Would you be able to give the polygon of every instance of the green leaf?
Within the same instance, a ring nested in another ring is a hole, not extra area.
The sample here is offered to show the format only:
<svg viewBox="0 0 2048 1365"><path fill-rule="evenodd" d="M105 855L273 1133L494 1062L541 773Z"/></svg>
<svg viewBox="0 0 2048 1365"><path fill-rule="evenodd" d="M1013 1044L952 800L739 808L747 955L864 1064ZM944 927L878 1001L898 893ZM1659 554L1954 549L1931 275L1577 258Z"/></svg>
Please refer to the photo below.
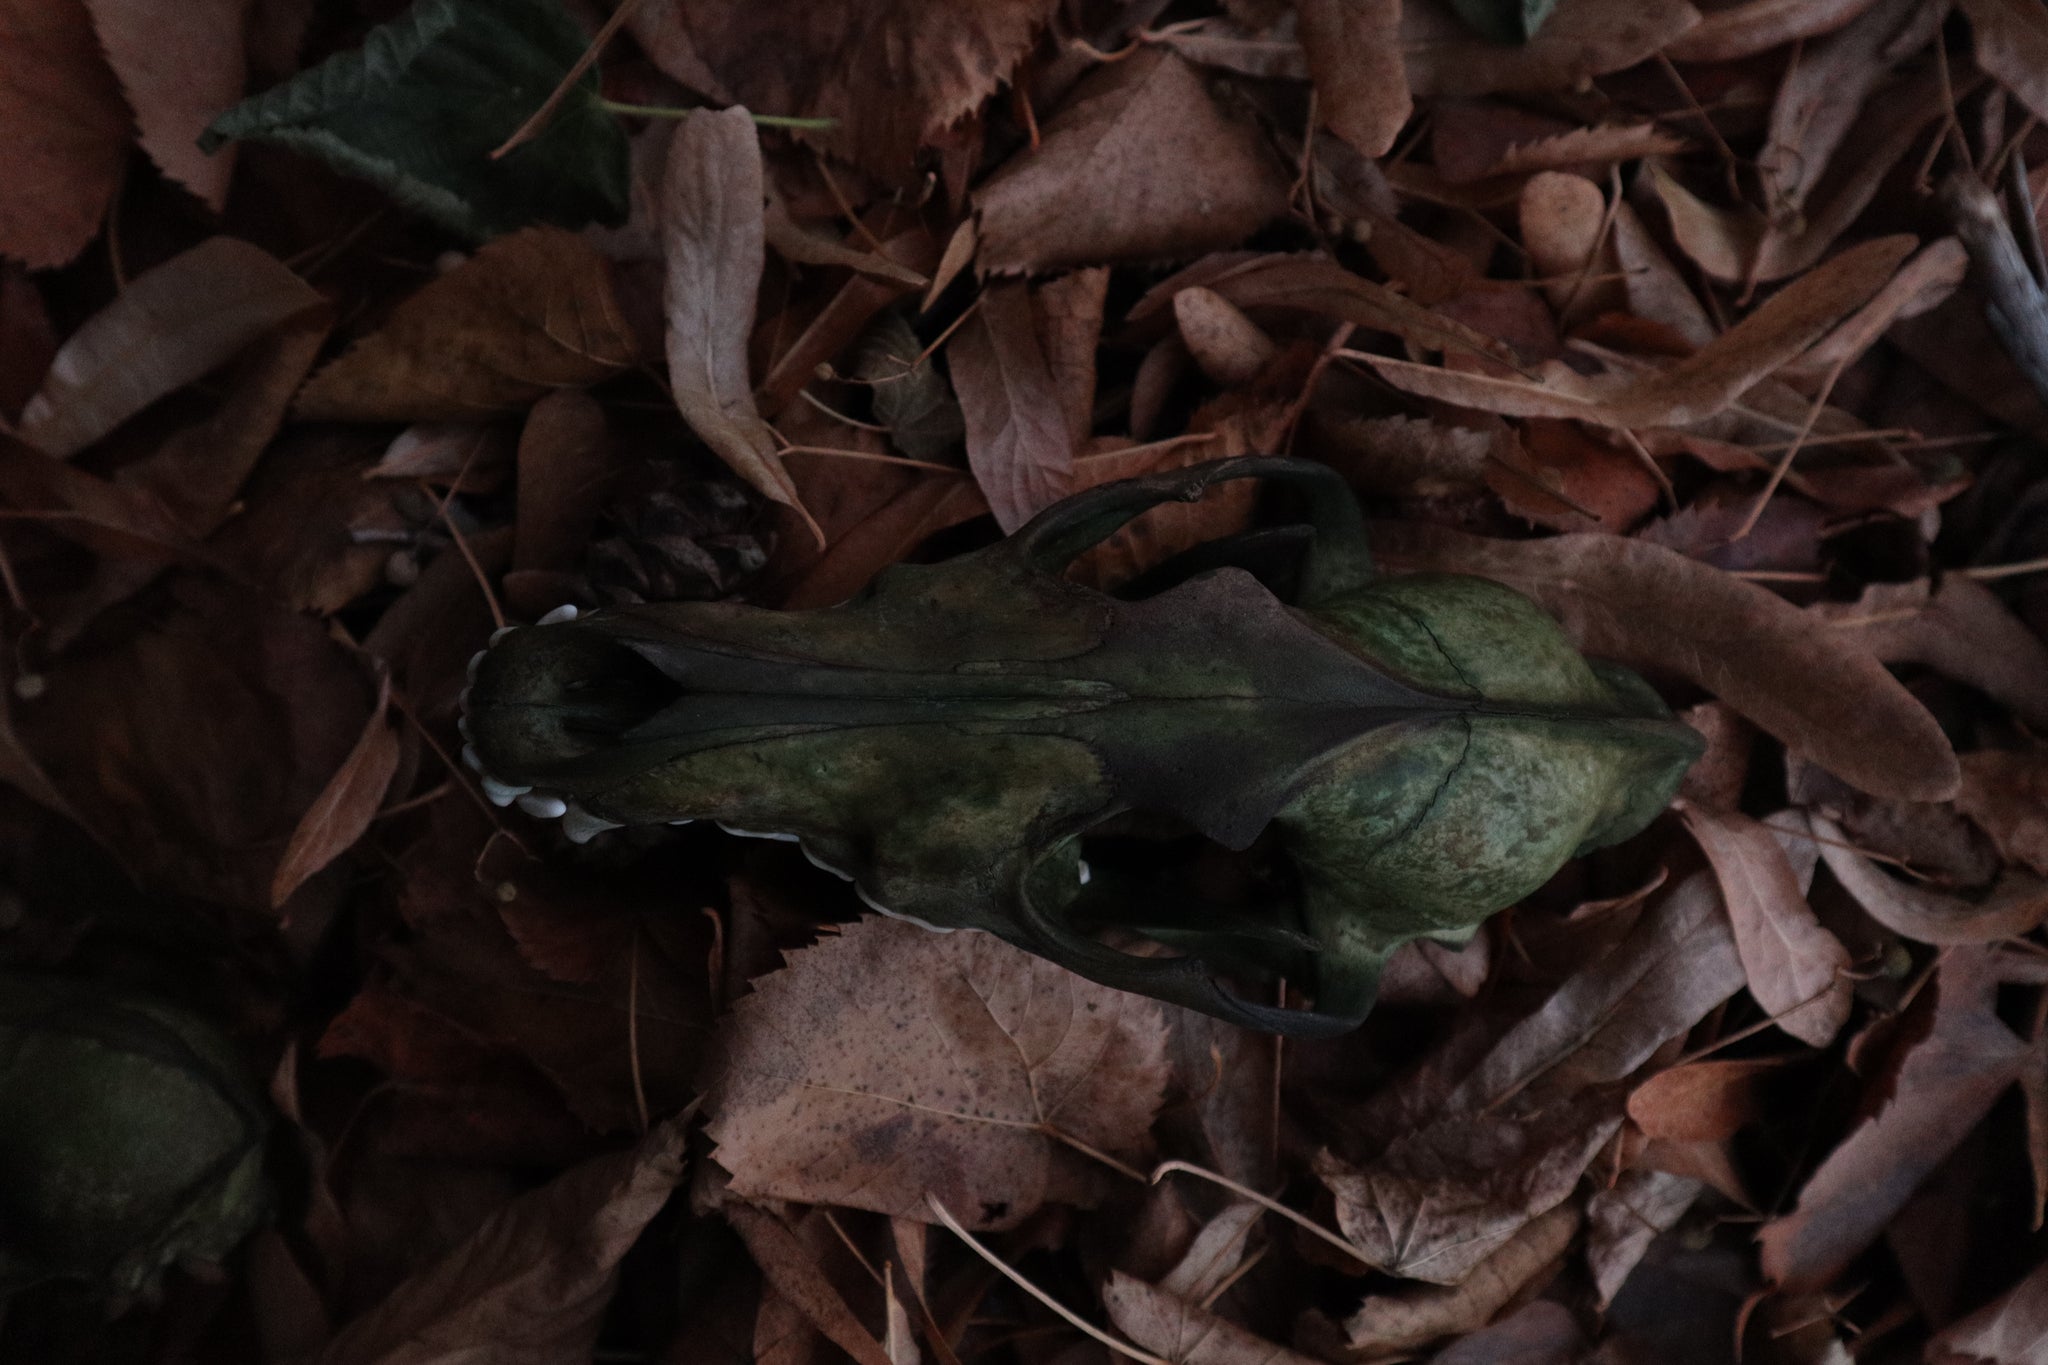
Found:
<svg viewBox="0 0 2048 1365"><path fill-rule="evenodd" d="M1521 43L1533 38L1556 5L1557 0L1452 0L1452 7L1462 20L1488 37L1504 43Z"/></svg>
<svg viewBox="0 0 2048 1365"><path fill-rule="evenodd" d="M600 102L595 70L578 82L544 133L495 161L490 156L547 98L582 54L588 40L556 0L420 0L406 15L371 31L361 49L342 53L219 116L200 141L207 151L231 140L269 141L316 156L341 172L376 183L407 207L465 236L481 240L541 221L577 227L594 220L617 226L626 218L629 200L628 146L623 130Z"/></svg>

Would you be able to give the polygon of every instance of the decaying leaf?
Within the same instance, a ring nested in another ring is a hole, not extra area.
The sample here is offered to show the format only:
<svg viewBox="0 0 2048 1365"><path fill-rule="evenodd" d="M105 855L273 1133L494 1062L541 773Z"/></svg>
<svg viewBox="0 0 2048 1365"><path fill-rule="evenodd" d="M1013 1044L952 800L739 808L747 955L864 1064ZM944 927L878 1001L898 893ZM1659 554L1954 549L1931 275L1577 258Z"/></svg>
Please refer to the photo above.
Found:
<svg viewBox="0 0 2048 1365"><path fill-rule="evenodd" d="M387 677L381 684L377 700L360 738L294 829L273 877L270 894L272 908L281 908L304 881L353 845L369 826L397 770L400 756L398 737L387 720L390 684Z"/></svg>
<svg viewBox="0 0 2048 1365"><path fill-rule="evenodd" d="M1041 346L1030 293L1021 282L994 282L985 290L976 314L956 333L948 348L949 364L964 423L968 461L1000 527L1009 532L1072 490L1074 482L1074 439L1050 365Z"/></svg>
<svg viewBox="0 0 2048 1365"><path fill-rule="evenodd" d="M1400 0L1305 0L1297 6L1298 32L1325 125L1365 156L1376 157L1388 152L1413 108L1402 60Z"/></svg>
<svg viewBox="0 0 2048 1365"><path fill-rule="evenodd" d="M1473 1268L1469 1278L1453 1286L1418 1286L1366 1298L1346 1324L1350 1348L1346 1359L1368 1361L1411 1352L1442 1337L1467 1332L1484 1325L1562 1258L1583 1221L1576 1207L1556 1207L1530 1223Z"/></svg>
<svg viewBox="0 0 2048 1365"><path fill-rule="evenodd" d="M1239 240L1285 209L1286 180L1251 122L1221 107L1194 68L1172 54L1149 50L1092 75L1044 130L1043 145L1006 163L977 192L982 268L997 272L1039 272L1070 266L1191 256ZM1113 184L1115 194L1091 192Z"/></svg>
<svg viewBox="0 0 2048 1365"><path fill-rule="evenodd" d="M0 6L0 124L9 131L0 142L0 182L8 187L0 202L0 254L16 257L34 269L59 266L73 259L95 235L121 176L129 134L129 114L115 78L102 56L84 0L8 0Z"/></svg>
<svg viewBox="0 0 2048 1365"><path fill-rule="evenodd" d="M746 348L766 252L761 205L764 192L758 137L746 109L736 108L689 119L672 140L664 188L667 342L670 387L690 427L751 486L775 502L800 508L797 492L779 458L777 441L754 405Z"/></svg>
<svg viewBox="0 0 2048 1365"><path fill-rule="evenodd" d="M211 120L242 97L246 75L242 26L246 0L203 0L166 9L124 0L87 0L97 35L139 124L139 142L159 167L217 212L225 207L233 155L207 156L196 144Z"/></svg>
<svg viewBox="0 0 2048 1365"><path fill-rule="evenodd" d="M1833 822L1818 814L1809 814L1823 858L1834 875L1872 918L1901 936L1923 942L1950 945L1985 944L2025 934L2048 919L2048 879L2013 869L2002 875L1980 903L1894 878L1856 850L1852 840Z"/></svg>
<svg viewBox="0 0 2048 1365"><path fill-rule="evenodd" d="M445 1259L399 1286L380 1305L354 1320L318 1357L319 1365L389 1365L393 1362L438 1362L483 1356L506 1365L550 1365L587 1356L594 1350L623 1257L648 1222L658 1214L682 1176L690 1112L657 1127L632 1151L595 1158L506 1206Z"/></svg>
<svg viewBox="0 0 2048 1365"><path fill-rule="evenodd" d="M559 228L536 228L500 238L399 304L384 323L314 375L297 398L293 413L303 419L337 421L445 421L522 410L551 389L589 386L610 377L636 361L634 337L618 306L607 261L581 239Z"/></svg>
<svg viewBox="0 0 2048 1365"><path fill-rule="evenodd" d="M937 934L873 916L796 955L735 1008L712 1066L711 1134L736 1192L753 1197L834 1203L929 1221L928 1191L971 1227L1012 1227L1047 1203L1093 1203L1107 1172L1080 1151L1136 1153L1162 1097L1166 1078L1164 1024L1157 1005L1094 985L982 933Z"/></svg>
<svg viewBox="0 0 2048 1365"><path fill-rule="evenodd" d="M1266 1340L1186 1299L1117 1270L1113 1271L1101 1294L1111 1322L1135 1343L1180 1365L1311 1365L1314 1359Z"/></svg>
<svg viewBox="0 0 2048 1365"><path fill-rule="evenodd" d="M205 375L272 327L323 302L319 294L267 252L235 238L214 236L140 276L108 307L79 328L61 347L39 392L24 407L19 430L24 439L53 455L67 459L157 399Z"/></svg>
<svg viewBox="0 0 2048 1365"><path fill-rule="evenodd" d="M1587 78L1634 65L1700 22L1700 12L1682 0L1560 0L1539 33L1526 43L1512 47L1478 35L1453 13L1449 0L1406 0L1402 8L1402 35L1410 88L1419 96L1507 93L1567 88Z"/></svg>
<svg viewBox="0 0 2048 1365"><path fill-rule="evenodd" d="M1984 750L1961 757L1963 780L1955 799L1955 807L1987 833L2007 860L2022 865L2039 875L2048 876L2048 760L2040 745L2021 751Z"/></svg>

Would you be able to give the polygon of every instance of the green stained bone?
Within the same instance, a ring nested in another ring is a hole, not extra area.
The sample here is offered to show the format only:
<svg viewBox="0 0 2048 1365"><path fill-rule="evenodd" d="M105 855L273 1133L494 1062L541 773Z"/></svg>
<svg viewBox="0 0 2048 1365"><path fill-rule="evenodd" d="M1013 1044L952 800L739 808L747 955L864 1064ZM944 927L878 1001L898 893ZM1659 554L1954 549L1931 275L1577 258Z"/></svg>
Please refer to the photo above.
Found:
<svg viewBox="0 0 2048 1365"><path fill-rule="evenodd" d="M1375 578L1355 500L1331 470L1301 461L1247 457L1105 486L1054 505L1006 541L938 565L896 565L847 604L803 613L694 602L605 610L571 622L514 630L484 655L468 707L468 727L483 768L497 780L559 794L604 820L627 824L710 817L740 828L797 835L812 856L852 876L868 899L936 926L985 929L1102 982L1297 1036L1343 1031L1365 1016L1386 954L1413 936L1457 937L1546 881L1569 856L1635 834L1666 804L1701 744L1632 673L1581 659L1552 620L1512 590L1472 577ZM1287 602L1239 566L1271 537L1213 543L1185 564L1191 575L1136 601L1106 595L1062 579L1066 564L1148 507L1243 477L1289 484L1307 506L1296 588ZM1132 810L1170 816L1229 849L1245 849L1270 829L1297 874L1294 891L1268 907L1134 905L1126 888L1080 886L1080 836ZM1277 971L1314 996L1315 1010L1284 1010L1244 1000L1222 980ZM1144 929L1182 955L1144 958L1099 944L1082 926Z"/></svg>

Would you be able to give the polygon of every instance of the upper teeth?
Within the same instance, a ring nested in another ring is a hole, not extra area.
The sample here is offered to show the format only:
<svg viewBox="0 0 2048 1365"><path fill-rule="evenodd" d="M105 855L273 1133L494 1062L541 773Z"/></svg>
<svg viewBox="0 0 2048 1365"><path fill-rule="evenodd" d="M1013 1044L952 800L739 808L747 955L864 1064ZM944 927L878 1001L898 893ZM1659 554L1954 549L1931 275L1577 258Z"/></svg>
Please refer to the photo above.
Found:
<svg viewBox="0 0 2048 1365"><path fill-rule="evenodd" d="M576 620L579 614L579 609L573 604L563 604L539 618L538 624L544 626L564 622L570 622Z"/></svg>

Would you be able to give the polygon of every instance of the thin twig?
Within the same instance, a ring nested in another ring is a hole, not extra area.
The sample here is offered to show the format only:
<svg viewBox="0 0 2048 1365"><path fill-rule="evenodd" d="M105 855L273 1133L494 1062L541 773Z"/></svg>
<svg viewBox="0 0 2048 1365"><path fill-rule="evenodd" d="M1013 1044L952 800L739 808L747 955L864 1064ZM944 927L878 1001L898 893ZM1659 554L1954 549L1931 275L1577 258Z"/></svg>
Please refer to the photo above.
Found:
<svg viewBox="0 0 2048 1365"><path fill-rule="evenodd" d="M541 105L498 147L488 154L492 161L500 159L516 148L536 138L552 120L569 93L596 62L602 50L638 5L639 0L620 0L619 4L576 61Z"/></svg>
<svg viewBox="0 0 2048 1365"><path fill-rule="evenodd" d="M1339 1249L1354 1260L1363 1260L1358 1248L1343 1238L1275 1200L1220 1174L1185 1161L1173 1160L1161 1164L1152 1172L1151 1181L1155 1184L1162 1176L1175 1172L1189 1173L1216 1184L1294 1223L1312 1235Z"/></svg>
<svg viewBox="0 0 2048 1365"><path fill-rule="evenodd" d="M1142 1350L1111 1335L1077 1315L1003 1261L978 1239L966 1230L935 1195L927 1193L925 1197L927 1205L944 1225L996 1270L1072 1326L1111 1350L1146 1365L1176 1365L1171 1361Z"/></svg>

